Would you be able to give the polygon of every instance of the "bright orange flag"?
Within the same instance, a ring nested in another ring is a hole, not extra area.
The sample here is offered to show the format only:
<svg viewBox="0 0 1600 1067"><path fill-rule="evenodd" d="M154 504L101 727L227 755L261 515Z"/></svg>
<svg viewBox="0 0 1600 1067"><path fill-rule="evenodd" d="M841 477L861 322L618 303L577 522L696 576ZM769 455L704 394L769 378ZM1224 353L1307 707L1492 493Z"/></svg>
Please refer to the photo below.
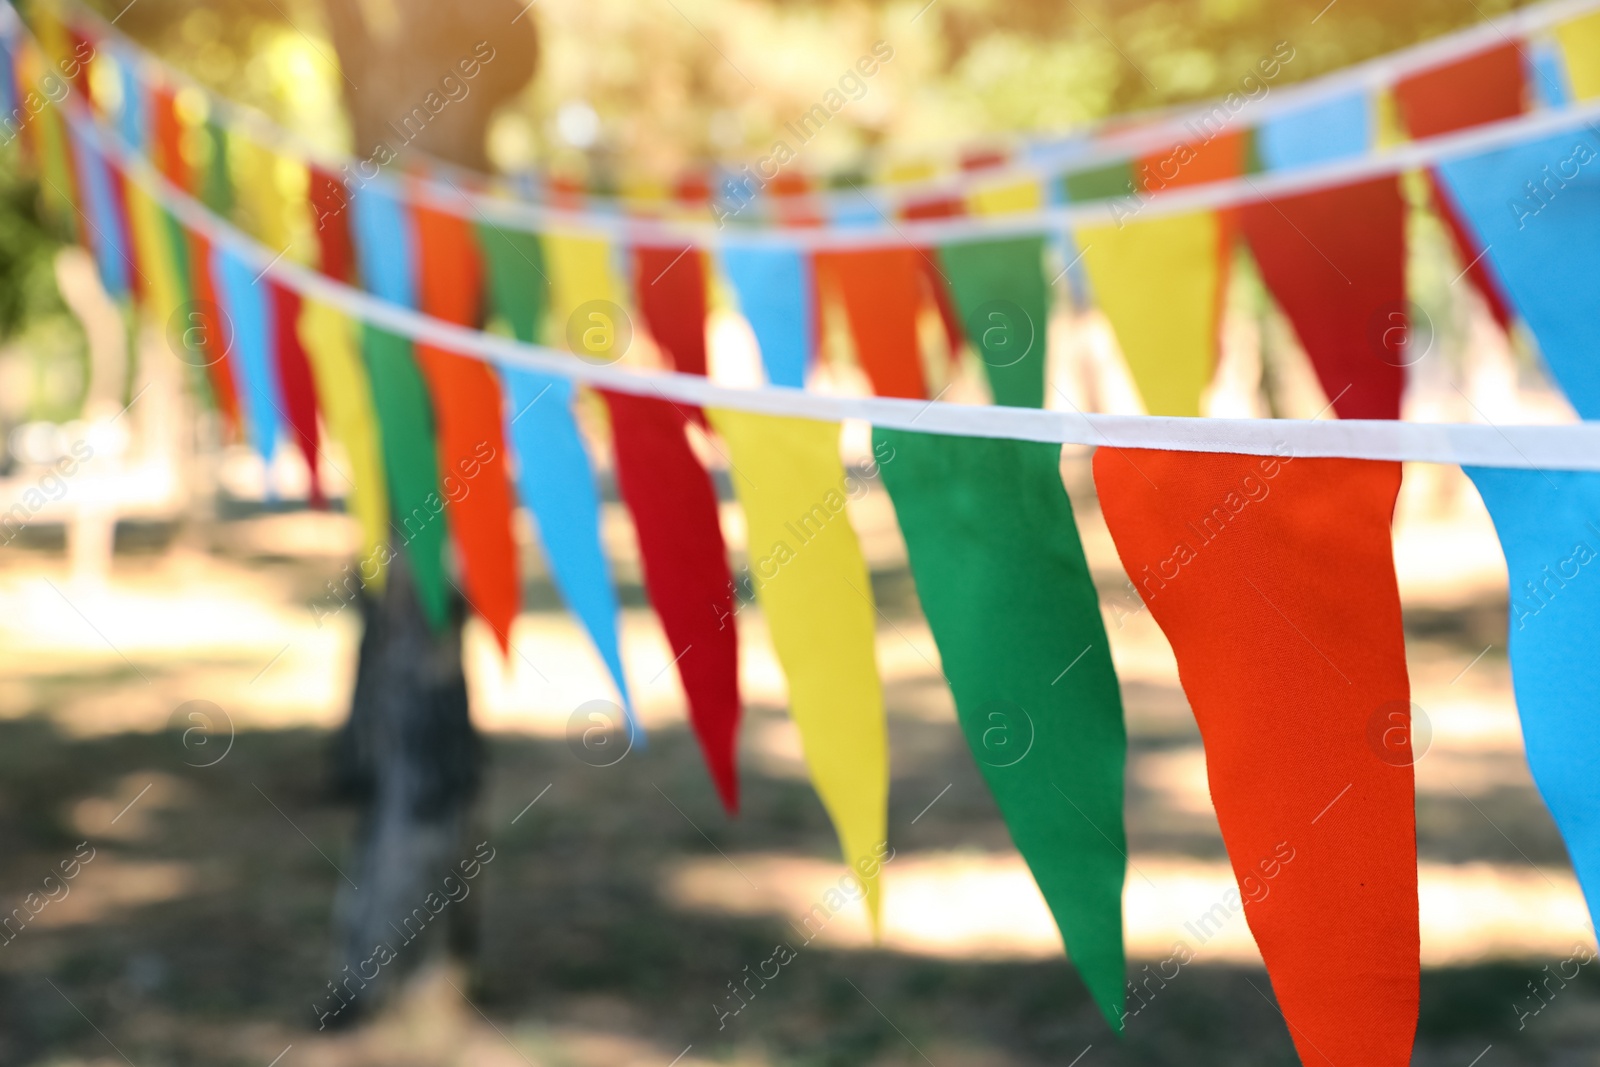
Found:
<svg viewBox="0 0 1600 1067"><path fill-rule="evenodd" d="M815 259L819 276L831 278L843 303L860 365L878 396L922 398L927 394L917 331L917 316L921 301L919 251L908 246L819 253Z"/></svg>

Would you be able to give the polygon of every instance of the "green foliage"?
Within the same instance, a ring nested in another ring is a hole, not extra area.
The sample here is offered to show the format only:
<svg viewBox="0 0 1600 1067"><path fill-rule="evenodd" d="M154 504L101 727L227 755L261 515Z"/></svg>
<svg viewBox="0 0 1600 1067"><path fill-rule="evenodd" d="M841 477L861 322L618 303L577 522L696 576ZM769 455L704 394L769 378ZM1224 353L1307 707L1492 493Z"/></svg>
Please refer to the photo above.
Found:
<svg viewBox="0 0 1600 1067"><path fill-rule="evenodd" d="M0 341L11 339L42 320L68 313L56 288L52 263L61 239L40 213L38 181L18 168L17 149L12 147L0 152Z"/></svg>

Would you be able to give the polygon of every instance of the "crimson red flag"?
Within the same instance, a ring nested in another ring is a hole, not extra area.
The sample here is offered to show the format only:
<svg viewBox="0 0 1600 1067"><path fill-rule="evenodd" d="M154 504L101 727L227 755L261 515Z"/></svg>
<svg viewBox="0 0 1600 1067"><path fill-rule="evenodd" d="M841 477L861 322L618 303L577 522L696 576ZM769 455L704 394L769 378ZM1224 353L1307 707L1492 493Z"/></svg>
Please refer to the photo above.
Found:
<svg viewBox="0 0 1600 1067"><path fill-rule="evenodd" d="M1401 1067L1409 1064L1418 1015L1420 954L1410 693L1389 525L1402 477L1399 463L1101 448L1092 464L1104 514L1124 567L1169 641L1201 732L1211 795L1250 925L1303 1064ZM1216 931L1204 920L1188 929L1203 941Z"/></svg>
<svg viewBox="0 0 1600 1067"><path fill-rule="evenodd" d="M349 209L349 194L340 178L314 165L310 170L309 198L315 225L315 235L319 248L318 270L337 281L351 281L354 262L354 249L350 232Z"/></svg>
<svg viewBox="0 0 1600 1067"><path fill-rule="evenodd" d="M689 416L678 406L664 399L601 391L610 411L619 491L632 516L639 541L644 584L667 637L687 698L691 723L726 811L737 812L739 799L735 749L741 710L738 686L737 635L734 620L733 588L713 485L687 440Z"/></svg>
<svg viewBox="0 0 1600 1067"><path fill-rule="evenodd" d="M461 553L466 599L493 631L503 653L509 650L510 628L520 606L521 593L517 552L512 530L512 491L505 460L504 423L499 380L488 363L418 342L414 350L432 399L436 430L441 490L450 513L449 525ZM416 206L414 212L419 264L418 293L424 313L464 326L476 326L481 315L483 271L470 223L460 216Z"/></svg>
<svg viewBox="0 0 1600 1067"><path fill-rule="evenodd" d="M1267 286L1291 322L1334 409L1341 418L1398 419L1404 383L1403 365L1416 357L1405 345L1411 335L1405 283L1405 204L1396 177L1387 177L1244 205L1237 217Z"/></svg>
<svg viewBox="0 0 1600 1067"><path fill-rule="evenodd" d="M680 372L701 375L707 372L706 338L705 334L706 294L703 254L691 246L639 246L634 249L635 289L639 308L648 329L674 368Z"/></svg>
<svg viewBox="0 0 1600 1067"><path fill-rule="evenodd" d="M269 285L273 313L275 317L276 365L281 394L287 409L284 413L309 471L310 481L309 499L312 506L321 509L327 504L320 482L318 460L320 452L315 386L309 360L300 340L298 326L302 304L300 295L274 278L263 278Z"/></svg>

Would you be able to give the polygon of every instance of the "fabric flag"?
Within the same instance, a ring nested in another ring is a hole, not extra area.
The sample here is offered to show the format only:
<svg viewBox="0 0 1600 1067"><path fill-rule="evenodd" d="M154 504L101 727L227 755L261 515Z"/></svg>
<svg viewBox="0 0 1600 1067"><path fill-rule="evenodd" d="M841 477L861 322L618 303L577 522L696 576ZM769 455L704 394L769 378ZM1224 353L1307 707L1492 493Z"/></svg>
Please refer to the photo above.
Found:
<svg viewBox="0 0 1600 1067"><path fill-rule="evenodd" d="M126 146L145 156L150 157L149 118L146 93L137 75L138 55L117 49L115 53L116 67L120 75L121 100L117 120L117 130Z"/></svg>
<svg viewBox="0 0 1600 1067"><path fill-rule="evenodd" d="M349 465L347 507L360 523L363 537L361 580L381 591L387 575L389 520L389 506L381 443L368 374L356 347L355 324L336 308L313 300L304 301L297 331L313 373L319 407L334 438L342 445ZM374 570L372 578L367 575L368 566Z"/></svg>
<svg viewBox="0 0 1600 1067"><path fill-rule="evenodd" d="M276 319L267 288L259 283L256 269L228 248L212 247L210 263L210 281L227 321L225 334L232 339L231 361L245 426L257 452L269 465L275 454L283 407L275 369ZM197 276L204 267L196 263L194 269Z"/></svg>
<svg viewBox="0 0 1600 1067"><path fill-rule="evenodd" d="M1493 519L1506 558L1510 589L1509 655L1527 757L1536 784L1562 835L1593 919L1600 915L1600 734L1600 666L1594 655L1600 609L1600 590L1583 577L1583 569L1600 556L1600 476L1595 473L1477 468L1466 468Z"/></svg>
<svg viewBox="0 0 1600 1067"><path fill-rule="evenodd" d="M1581 103L1600 96L1600 12L1594 12L1564 23L1556 28L1556 39L1564 60L1573 99Z"/></svg>
<svg viewBox="0 0 1600 1067"><path fill-rule="evenodd" d="M619 602L600 538L600 490L588 452L572 412L574 389L571 381L504 366L499 373L511 403L506 432L517 457L517 479L522 501L533 515L555 587L589 635L613 679L630 722L635 713L620 654L618 634ZM536 235L479 224L478 242L487 264L492 302L519 340L537 343L549 292Z"/></svg>
<svg viewBox="0 0 1600 1067"><path fill-rule="evenodd" d="M1039 408L1044 402L1050 303L1050 293L1043 266L1043 237L1018 237L945 245L938 253L966 334L983 363L996 404Z"/></svg>
<svg viewBox="0 0 1600 1067"><path fill-rule="evenodd" d="M938 312L952 362L958 362L964 334L961 322L945 277L940 269L936 250L922 246L918 260L926 294ZM966 211L966 204L961 198L950 196L936 196L922 199L903 205L902 214L907 220L949 218L961 216Z"/></svg>
<svg viewBox="0 0 1600 1067"><path fill-rule="evenodd" d="M1189 187L1234 178L1245 172L1246 134L1238 130L1212 132L1206 122L1190 123L1189 130L1199 134L1192 142L1173 146L1140 159L1139 175L1145 193L1157 193L1170 189Z"/></svg>
<svg viewBox="0 0 1600 1067"><path fill-rule="evenodd" d="M1394 88L1403 121L1414 138L1427 138L1486 123L1513 118L1524 111L1526 91L1523 56L1518 46L1508 44L1448 65L1405 78ZM1461 218L1459 210L1435 169L1427 172L1433 201L1450 235L1466 273L1504 330L1509 328L1511 317L1508 301L1476 241Z"/></svg>
<svg viewBox="0 0 1600 1067"><path fill-rule="evenodd" d="M913 247L893 247L821 252L814 257L819 282L826 277L844 308L859 365L871 383L874 393L881 396L920 398L927 396L917 328L917 316L920 303L918 253Z"/></svg>
<svg viewBox="0 0 1600 1067"><path fill-rule="evenodd" d="M868 570L846 510L851 478L841 467L838 424L712 409L710 419L729 449L733 480L747 523L747 546L753 583L788 683L790 712L800 734L810 777L840 839L844 860L860 878L874 931L879 925L881 894L876 870L887 849L888 750L886 720L875 654L876 620Z"/></svg>
<svg viewBox="0 0 1600 1067"><path fill-rule="evenodd" d="M1218 313L1222 283L1220 247L1223 225L1214 213L1201 212L1081 229L1075 233L1096 301L1109 320L1149 414L1199 417L1202 397L1212 378L1218 345Z"/></svg>
<svg viewBox="0 0 1600 1067"><path fill-rule="evenodd" d="M1409 686L1389 526L1402 477L1399 463L1101 448L1093 468L1106 520L1125 569L1169 641L1202 736L1213 803L1254 934L1303 1063L1402 1067L1410 1063L1419 1002L1420 952Z"/></svg>
<svg viewBox="0 0 1600 1067"><path fill-rule="evenodd" d="M1405 203L1396 177L1389 176L1246 205L1240 211L1241 225L1266 285L1294 327L1333 408L1341 418L1398 419L1405 380L1404 367L1412 358L1405 349L1409 328L1405 278Z"/></svg>
<svg viewBox="0 0 1600 1067"><path fill-rule="evenodd" d="M506 464L503 405L498 379L486 362L425 344L415 346L417 361L429 386L438 434L438 457L452 533L460 553L465 597L494 633L503 653L509 653L511 627L520 606L521 588L513 530L511 486ZM425 314L463 326L474 327L479 324L483 292L482 266L469 221L459 216L417 206L413 208L418 242L421 304Z"/></svg>
<svg viewBox="0 0 1600 1067"><path fill-rule="evenodd" d="M815 311L813 281L805 256L796 249L761 246L734 246L721 249L721 264L738 297L741 310L753 329L769 382L776 385L803 389L806 372L815 343L812 333Z"/></svg>
<svg viewBox="0 0 1600 1067"><path fill-rule="evenodd" d="M431 625L441 630L448 621L450 600L443 553L448 533L437 463L432 408L409 340L368 322L364 325L362 345L379 423L395 537L407 548L423 608ZM370 184L352 198L350 208L359 269L366 288L384 300L408 307L416 307L415 235L402 205L388 192Z"/></svg>
<svg viewBox="0 0 1600 1067"><path fill-rule="evenodd" d="M114 222L116 226L116 239L123 251L128 289L136 308L143 306L151 284L141 271L132 222L127 176L119 165L108 156L101 156L107 177Z"/></svg>
<svg viewBox="0 0 1600 1067"><path fill-rule="evenodd" d="M230 316L208 266L214 259L209 241L197 231L185 231L171 215L164 215L163 221L172 249L182 306L183 340L191 348L191 358L201 366L213 400L229 433L237 440L245 434L241 380L244 371L237 366L243 355L237 351L236 324Z"/></svg>
<svg viewBox="0 0 1600 1067"><path fill-rule="evenodd" d="M1015 841L1051 909L1070 957L1113 1029L1123 1029L1124 979L1121 902L1126 868L1122 776L1127 751L1121 701L1096 593L1059 472L1060 446L1030 442L950 437L878 429L874 446L907 546L918 595L938 646L964 732Z"/></svg>
<svg viewBox="0 0 1600 1067"><path fill-rule="evenodd" d="M142 295L146 313L158 323L165 323L184 299L172 250L166 235L166 224L160 208L145 187L119 170L119 175L127 206L136 273L143 287Z"/></svg>
<svg viewBox="0 0 1600 1067"><path fill-rule="evenodd" d="M635 281L634 288L639 309L647 327L671 366L681 373L704 375L707 371L706 334L706 285L703 253L691 246L641 246L634 248Z"/></svg>
<svg viewBox="0 0 1600 1067"><path fill-rule="evenodd" d="M1593 136L1568 133L1441 164L1439 171L1479 243L1483 245L1507 294L1537 339L1546 364L1582 418L1600 418L1600 362L1593 358L1592 333L1600 306L1592 279L1600 276L1600 170Z"/></svg>
<svg viewBox="0 0 1600 1067"><path fill-rule="evenodd" d="M273 278L262 278L260 284L268 285L273 317L272 335L275 341L275 367L285 415L308 470L309 478L309 500L312 507L321 508L326 506L319 475L319 459L320 453L316 395L311 368L299 334L299 324L302 312L300 295Z"/></svg>
<svg viewBox="0 0 1600 1067"><path fill-rule="evenodd" d="M153 127L155 152L153 158L159 172L176 187L187 192L193 192L195 187L190 168L183 151L184 127L176 106L176 90L166 85L151 86L149 111Z"/></svg>
<svg viewBox="0 0 1600 1067"><path fill-rule="evenodd" d="M130 263L114 201L111 180L105 161L74 128L68 126L68 131L79 189L84 193L84 214L88 224L84 238L93 252L102 283L111 297L122 298L128 294L130 286L128 275Z"/></svg>
<svg viewBox="0 0 1600 1067"><path fill-rule="evenodd" d="M1267 120L1257 128L1255 142L1257 152L1265 171L1280 171L1364 156L1373 144L1374 103L1366 91L1358 91L1318 102Z"/></svg>
<svg viewBox="0 0 1600 1067"><path fill-rule="evenodd" d="M602 391L611 418L616 474L620 494L633 518L638 537L645 588L661 622L688 701L690 719L721 800L730 814L739 808L735 755L740 712L736 627L734 623L733 588L713 483L687 442L689 415L679 406L657 398Z"/></svg>
<svg viewBox="0 0 1600 1067"><path fill-rule="evenodd" d="M201 199L213 213L225 219L232 219L234 212L235 198L229 164L229 135L226 127L214 120L208 120L204 126L207 148L207 156L201 183Z"/></svg>
<svg viewBox="0 0 1600 1067"><path fill-rule="evenodd" d="M350 229L349 196L342 181L335 175L313 165L310 169L309 202L318 249L317 268L324 274L338 281L350 282L355 259Z"/></svg>
<svg viewBox="0 0 1600 1067"><path fill-rule="evenodd" d="M714 487L687 439L690 412L664 399L601 391L610 413L616 475L620 494L633 519L639 540L644 584L668 640L687 699L692 724L725 807L735 811L738 797L733 753L740 712L737 671L737 635L732 623L732 585ZM564 336L580 307L591 300L619 304L620 287L612 270L611 247L601 239L546 234L543 247L552 285L556 329Z"/></svg>

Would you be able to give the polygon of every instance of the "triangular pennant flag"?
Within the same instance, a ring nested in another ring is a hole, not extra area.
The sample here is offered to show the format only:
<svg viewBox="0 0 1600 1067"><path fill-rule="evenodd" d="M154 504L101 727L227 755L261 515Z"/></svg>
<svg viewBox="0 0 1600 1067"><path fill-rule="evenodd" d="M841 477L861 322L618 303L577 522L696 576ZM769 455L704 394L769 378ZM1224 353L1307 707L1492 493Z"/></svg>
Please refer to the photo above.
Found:
<svg viewBox="0 0 1600 1067"><path fill-rule="evenodd" d="M924 290L938 312L952 361L959 360L964 334L960 318L946 279L938 263L938 253L934 248L919 248L918 264L922 275ZM904 206L902 214L907 220L950 218L964 214L966 206L962 199L952 196L938 196L918 200Z"/></svg>
<svg viewBox="0 0 1600 1067"><path fill-rule="evenodd" d="M1043 237L1018 237L944 245L938 252L965 333L983 363L996 404L1035 408L1043 407L1051 292L1043 271Z"/></svg>
<svg viewBox="0 0 1600 1067"><path fill-rule="evenodd" d="M309 473L309 501L314 508L326 506L319 474L319 434L317 418L317 402L312 372L299 335L299 325L302 309L300 295L275 279L263 278L259 284L269 285L277 379L284 405L284 413Z"/></svg>
<svg viewBox="0 0 1600 1067"><path fill-rule="evenodd" d="M184 128L177 111L175 89L165 85L151 86L149 112L153 126L155 151L152 159L159 172L172 184L185 191L192 191L194 185L189 165L183 154Z"/></svg>
<svg viewBox="0 0 1600 1067"><path fill-rule="evenodd" d="M636 527L645 588L664 630L688 702L690 720L722 802L729 813L738 811L736 740L741 711L738 684L737 634L733 618L733 588L713 484L687 441L689 417L685 410L664 399L601 391L611 417L617 484Z"/></svg>
<svg viewBox="0 0 1600 1067"><path fill-rule="evenodd" d="M1268 171L1280 171L1362 156L1370 150L1373 141L1374 105L1372 98L1365 90L1326 99L1268 119L1257 128L1255 146L1263 168Z"/></svg>
<svg viewBox="0 0 1600 1067"><path fill-rule="evenodd" d="M818 279L828 278L843 306L854 343L857 361L878 396L924 398L926 391L916 320L920 304L918 252L908 246L821 252L814 257Z"/></svg>
<svg viewBox="0 0 1600 1067"><path fill-rule="evenodd" d="M1240 223L1266 285L1291 322L1335 411L1342 418L1399 419L1405 364L1414 357L1405 348L1410 335L1405 278L1405 204L1396 177L1387 177L1249 204L1239 210Z"/></svg>
<svg viewBox="0 0 1600 1067"><path fill-rule="evenodd" d="M138 57L119 48L114 52L120 83L120 106L117 117L117 130L125 145L140 155L150 157L149 117L146 92L138 77Z"/></svg>
<svg viewBox="0 0 1600 1067"><path fill-rule="evenodd" d="M186 298L184 282L179 278L175 252L167 237L166 223L161 210L146 188L119 169L119 180L126 203L136 271L142 287L139 294L146 315L159 324L165 324L173 313Z"/></svg>
<svg viewBox="0 0 1600 1067"><path fill-rule="evenodd" d="M571 381L504 366L499 371L510 401L506 433L517 456L516 470L521 499L532 514L553 581L567 606L584 626L611 675L630 722L635 714L620 654L618 634L619 601L600 537L600 490L591 460L571 409L574 391ZM478 241L488 265L492 303L519 340L538 343L548 297L540 244L534 234L479 224Z"/></svg>
<svg viewBox="0 0 1600 1067"><path fill-rule="evenodd" d="M764 246L730 246L721 250L721 265L738 296L740 307L755 335L768 379L774 385L803 389L807 369L815 344L812 335L815 303L811 273L805 257L798 249Z"/></svg>
<svg viewBox="0 0 1600 1067"><path fill-rule="evenodd" d="M205 123L207 154L201 182L201 199L212 213L227 220L233 216L235 200L228 154L229 135L226 127L212 119Z"/></svg>
<svg viewBox="0 0 1600 1067"><path fill-rule="evenodd" d="M1218 312L1222 279L1220 247L1224 226L1214 213L1201 212L1080 229L1075 234L1098 306L1108 318L1149 414L1196 417L1201 414L1201 399L1212 378L1218 345Z"/></svg>
<svg viewBox="0 0 1600 1067"><path fill-rule="evenodd" d="M267 286L260 282L256 268L226 247L212 247L209 267L211 284L226 317L232 344L230 353L245 425L257 453L269 464L275 453L283 407L275 364L276 313L269 305ZM197 277L207 266L196 262L193 269Z"/></svg>
<svg viewBox="0 0 1600 1067"><path fill-rule="evenodd" d="M874 446L907 546L919 598L935 638L964 732L1016 844L1050 907L1070 957L1111 1026L1120 1031L1125 998L1121 903L1126 864L1123 810L1126 740L1118 685L1095 589L1059 473L1060 446L1030 442L949 437L878 429Z"/></svg>
<svg viewBox="0 0 1600 1067"><path fill-rule="evenodd" d="M1092 464L1104 514L1124 567L1170 643L1204 743L1211 795L1250 924L1303 1064L1402 1067L1410 1063L1419 1005L1420 952L1409 686L1389 524L1402 478L1399 463L1101 448Z"/></svg>
<svg viewBox="0 0 1600 1067"><path fill-rule="evenodd" d="M236 350L236 326L226 311L208 266L213 259L210 243L197 231L185 231L171 215L163 215L163 227L169 235L181 309L181 339L190 353L189 361L202 367L213 401L222 418L225 429L236 439L244 435L240 379L243 372L236 366L242 357Z"/></svg>
<svg viewBox="0 0 1600 1067"><path fill-rule="evenodd" d="M635 247L635 291L639 309L647 327L673 368L682 373L705 375L707 369L706 340L706 289L703 254L692 246L642 246Z"/></svg>
<svg viewBox="0 0 1600 1067"><path fill-rule="evenodd" d="M438 437L438 459L451 530L460 553L465 598L489 626L504 653L509 652L511 627L520 606L521 588L512 523L511 485L506 467L503 410L499 382L488 363L430 345L417 344L415 357L429 385ZM425 314L463 326L477 326L482 300L482 268L470 223L460 216L417 206L413 208L418 242L421 305Z"/></svg>
<svg viewBox="0 0 1600 1067"><path fill-rule="evenodd" d="M1404 77L1394 87L1393 92L1402 120L1411 136L1418 139L1434 137L1468 127L1508 119L1524 112L1526 80L1522 45L1509 41L1481 52Z"/></svg>
<svg viewBox="0 0 1600 1067"><path fill-rule="evenodd" d="M305 300L297 330L313 373L319 406L332 436L341 443L349 465L347 507L362 527L363 543L360 571L362 581L381 591L386 577L390 515L381 441L368 376L356 346L355 324L336 308L313 300Z"/></svg>
<svg viewBox="0 0 1600 1067"><path fill-rule="evenodd" d="M885 714L875 655L876 619L868 570L846 509L850 478L841 467L838 424L712 409L710 419L729 449L733 481L747 522L751 580L788 683L790 714L798 728L810 777L840 839L844 859L861 882L874 931L878 926L881 898L877 872L887 852L888 753Z"/></svg>
<svg viewBox="0 0 1600 1067"><path fill-rule="evenodd" d="M131 261L117 214L111 179L105 161L73 127L68 128L78 188L84 192L84 213L87 224L84 237L93 253L102 283L111 296L121 298L129 293Z"/></svg>
<svg viewBox="0 0 1600 1067"><path fill-rule="evenodd" d="M309 203L318 250L317 268L324 274L338 281L350 282L355 260L355 256L350 233L349 196L343 183L337 176L313 165L309 170Z"/></svg>
<svg viewBox="0 0 1600 1067"><path fill-rule="evenodd" d="M1562 56L1573 99L1579 102L1590 100L1600 95L1600 12L1595 12L1570 20L1555 29L1557 42Z"/></svg>
<svg viewBox="0 0 1600 1067"><path fill-rule="evenodd" d="M1600 473L1466 468L1490 512L1507 562L1510 589L1509 654L1515 694L1529 766L1535 782L1562 835L1594 922L1600 915L1600 807L1600 776L1594 772L1600 756L1600 720L1594 713L1600 701L1600 664L1594 652L1600 633L1600 590L1583 575L1600 557Z"/></svg>
<svg viewBox="0 0 1600 1067"><path fill-rule="evenodd" d="M1536 337L1546 364L1582 418L1600 418L1600 361L1594 360L1592 335L1600 304L1592 279L1600 275L1600 176L1594 163L1599 154L1590 135L1563 134L1439 165L1440 173L1515 307Z"/></svg>
<svg viewBox="0 0 1600 1067"><path fill-rule="evenodd" d="M1436 169L1427 172L1430 193L1434 207L1447 229L1461 262L1465 264L1464 272L1483 299L1491 314L1503 330L1509 332L1513 317L1511 304L1483 249L1479 246L1451 193Z"/></svg>

